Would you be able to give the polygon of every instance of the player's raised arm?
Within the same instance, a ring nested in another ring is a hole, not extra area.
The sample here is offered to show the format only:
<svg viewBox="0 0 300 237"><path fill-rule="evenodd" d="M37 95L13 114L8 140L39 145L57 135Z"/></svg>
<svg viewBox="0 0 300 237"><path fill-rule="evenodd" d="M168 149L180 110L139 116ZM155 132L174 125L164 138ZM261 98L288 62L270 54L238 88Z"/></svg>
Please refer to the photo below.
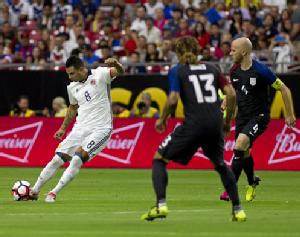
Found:
<svg viewBox="0 0 300 237"><path fill-rule="evenodd" d="M275 82L272 85L273 88L280 91L285 105L286 112L285 121L288 127L291 128L295 126L296 119L294 113L293 106L293 102L291 93L289 88L278 78L277 78Z"/></svg>
<svg viewBox="0 0 300 237"><path fill-rule="evenodd" d="M111 78L115 78L115 77L123 74L124 73L124 69L122 65L117 59L113 58L109 58L105 60L105 64L107 64L110 68L110 72Z"/></svg>
<svg viewBox="0 0 300 237"><path fill-rule="evenodd" d="M78 105L76 104L77 105L70 104L68 108L67 113L61 126L58 131L54 134L54 138L58 140L62 140L62 138L64 135L66 130L70 124L76 116L77 115Z"/></svg>

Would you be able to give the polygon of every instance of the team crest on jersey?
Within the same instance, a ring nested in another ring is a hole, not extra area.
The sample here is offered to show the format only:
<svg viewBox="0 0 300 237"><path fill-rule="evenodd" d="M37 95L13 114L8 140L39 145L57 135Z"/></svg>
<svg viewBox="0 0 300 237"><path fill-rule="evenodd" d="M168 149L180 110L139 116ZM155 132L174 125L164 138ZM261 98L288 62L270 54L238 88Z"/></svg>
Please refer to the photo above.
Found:
<svg viewBox="0 0 300 237"><path fill-rule="evenodd" d="M96 86L96 82L93 78L90 82L90 84L94 86L95 84Z"/></svg>
<svg viewBox="0 0 300 237"><path fill-rule="evenodd" d="M254 86L255 84L256 86L256 78L250 78L250 85Z"/></svg>

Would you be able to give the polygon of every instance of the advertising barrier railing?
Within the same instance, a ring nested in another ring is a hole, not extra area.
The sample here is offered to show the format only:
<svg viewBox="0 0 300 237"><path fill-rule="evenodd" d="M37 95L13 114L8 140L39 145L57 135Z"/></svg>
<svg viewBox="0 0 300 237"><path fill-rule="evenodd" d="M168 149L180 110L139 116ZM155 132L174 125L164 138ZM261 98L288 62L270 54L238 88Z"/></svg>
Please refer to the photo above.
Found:
<svg viewBox="0 0 300 237"><path fill-rule="evenodd" d="M62 121L61 119L47 118L33 118L23 119L4 117L0 117L0 166L13 166L40 167L45 166L53 156L56 148L60 143L53 138L54 134L59 127ZM106 148L91 161L85 164L85 167L102 168L150 168L152 164L152 158L159 145L171 131L183 121L176 119L170 119L167 131L161 134L156 132L154 128L155 119L132 119L114 119L114 130L111 138ZM266 132L258 138L253 147L253 155L256 169L265 170L300 170L300 121L297 119L297 126L291 130L285 125L284 120L271 120ZM212 167L209 161L203 154L200 148L188 166L183 166L170 162L169 168L207 169L211 169ZM235 127L233 126L229 137L225 139L224 154L225 160L228 166L231 162L234 144L234 135Z"/></svg>

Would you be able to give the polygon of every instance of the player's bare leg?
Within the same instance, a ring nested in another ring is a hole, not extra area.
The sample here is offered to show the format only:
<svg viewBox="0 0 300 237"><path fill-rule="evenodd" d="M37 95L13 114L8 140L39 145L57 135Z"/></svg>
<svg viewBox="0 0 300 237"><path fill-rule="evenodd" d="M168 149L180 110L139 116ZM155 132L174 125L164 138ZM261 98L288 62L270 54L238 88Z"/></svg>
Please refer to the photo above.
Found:
<svg viewBox="0 0 300 237"><path fill-rule="evenodd" d="M88 161L89 157L88 153L85 151L80 147L75 153L75 155L73 156L69 166L64 172L58 183L55 188L50 191L47 196L45 200L46 202L51 203L55 202L56 197L57 195L62 189L64 187L71 181L75 178L78 173L79 173L80 169L84 162Z"/></svg>
<svg viewBox="0 0 300 237"><path fill-rule="evenodd" d="M166 218L168 214L168 209L166 201L166 190L168 183L168 175L166 167L167 163L159 153L157 152L155 155L153 162L152 171L152 181L155 193L157 198L156 205L149 210L148 212L143 215L142 215L141 219L144 220L151 221L158 218Z"/></svg>
<svg viewBox="0 0 300 237"><path fill-rule="evenodd" d="M42 171L39 176L36 182L30 191L30 199L32 200L36 200L38 199L38 195L42 186L54 176L56 172L64 163L66 161L71 158L66 154L60 153L56 153L52 160L50 161Z"/></svg>

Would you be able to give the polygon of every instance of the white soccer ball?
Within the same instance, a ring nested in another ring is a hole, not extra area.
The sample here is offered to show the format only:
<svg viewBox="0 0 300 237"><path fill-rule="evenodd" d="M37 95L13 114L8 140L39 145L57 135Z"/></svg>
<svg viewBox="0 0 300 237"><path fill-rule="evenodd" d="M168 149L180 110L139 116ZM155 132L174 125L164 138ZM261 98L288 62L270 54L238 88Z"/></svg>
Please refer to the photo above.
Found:
<svg viewBox="0 0 300 237"><path fill-rule="evenodd" d="M25 201L29 200L30 184L28 181L23 180L19 180L13 185L12 190L12 195L14 200L17 201Z"/></svg>

